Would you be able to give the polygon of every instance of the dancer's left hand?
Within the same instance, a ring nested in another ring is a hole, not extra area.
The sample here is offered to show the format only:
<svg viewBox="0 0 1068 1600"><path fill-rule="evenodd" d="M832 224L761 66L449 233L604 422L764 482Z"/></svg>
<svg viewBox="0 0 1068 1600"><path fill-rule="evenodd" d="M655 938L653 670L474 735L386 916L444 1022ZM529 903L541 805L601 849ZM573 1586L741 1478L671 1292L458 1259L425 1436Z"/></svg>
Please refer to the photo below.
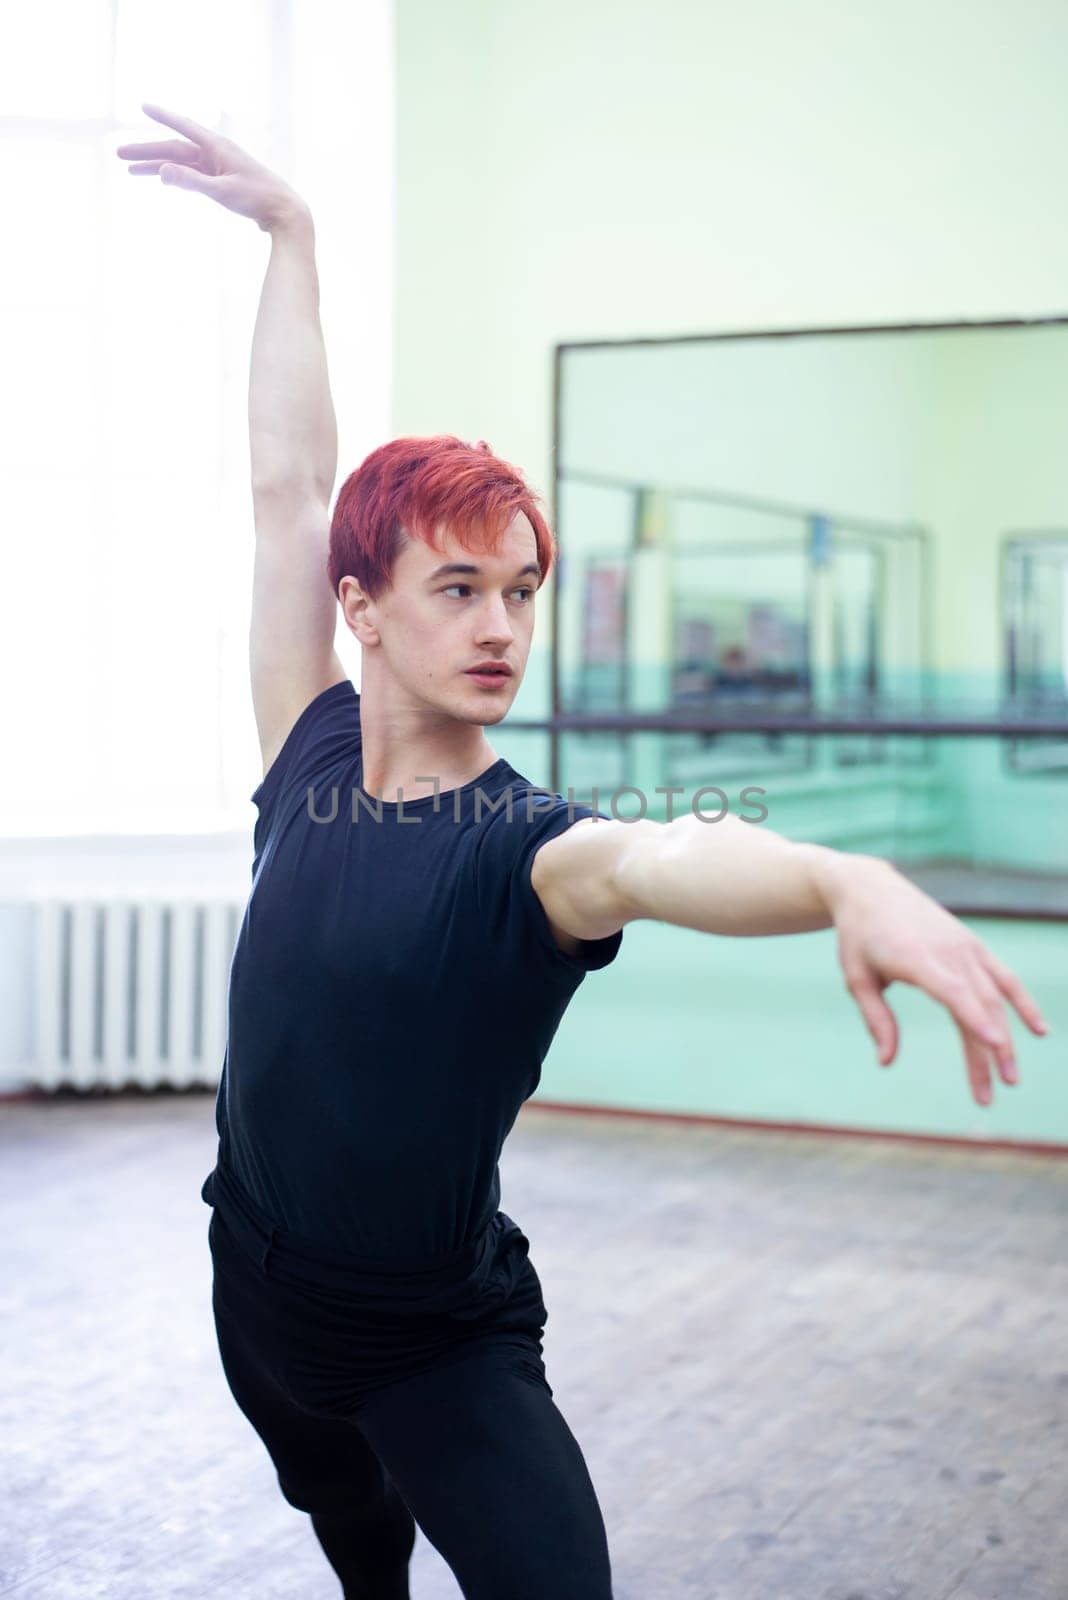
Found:
<svg viewBox="0 0 1068 1600"><path fill-rule="evenodd" d="M870 858L843 876L831 907L838 936L838 959L847 985L875 1042L880 1065L889 1066L898 1051L898 1021L882 993L894 981L904 981L923 990L947 1007L960 1032L971 1090L979 1105L988 1105L992 1097L991 1056L1005 1085L1018 1082L1012 1037L1004 1003L1007 998L1031 1031L1040 1037L1049 1031L1037 1004L1018 978L959 920L882 859Z"/></svg>

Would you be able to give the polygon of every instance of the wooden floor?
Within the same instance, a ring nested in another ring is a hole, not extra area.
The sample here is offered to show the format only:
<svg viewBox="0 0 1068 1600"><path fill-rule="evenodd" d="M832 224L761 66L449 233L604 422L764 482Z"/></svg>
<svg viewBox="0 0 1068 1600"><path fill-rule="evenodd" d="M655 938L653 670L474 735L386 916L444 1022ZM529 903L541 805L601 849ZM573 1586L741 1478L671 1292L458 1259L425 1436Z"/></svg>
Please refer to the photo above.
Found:
<svg viewBox="0 0 1068 1600"><path fill-rule="evenodd" d="M503 1206L528 1232L550 1312L544 1353L556 1400L582 1444L604 1510L619 1600L1063 1600L1068 1594L1068 1162L1054 1158L555 1113L531 1106L521 1114L503 1160ZM335 1600L341 1591L304 1516L282 1500L268 1457L227 1390L215 1350L202 1182L215 1156L212 1095L43 1100L0 1106L0 1305L4 1314L0 1402L0 1595L42 1600ZM414 1600L456 1600L457 1585L421 1532L412 1558Z"/></svg>

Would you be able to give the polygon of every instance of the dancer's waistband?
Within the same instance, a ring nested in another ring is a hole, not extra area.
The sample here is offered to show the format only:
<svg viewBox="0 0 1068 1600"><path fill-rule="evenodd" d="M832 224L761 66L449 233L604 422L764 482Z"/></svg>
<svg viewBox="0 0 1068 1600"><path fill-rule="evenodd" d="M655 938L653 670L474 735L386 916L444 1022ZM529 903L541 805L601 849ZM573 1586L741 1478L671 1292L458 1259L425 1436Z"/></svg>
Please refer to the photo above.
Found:
<svg viewBox="0 0 1068 1600"><path fill-rule="evenodd" d="M506 1243L513 1234L522 1236L517 1224L499 1209L477 1236L458 1250L423 1263L370 1262L350 1255L325 1254L316 1243L275 1225L261 1213L230 1168L219 1159L201 1189L201 1198L221 1212L224 1224L246 1252L270 1277L308 1287L320 1287L361 1307L426 1312L447 1312L470 1303L484 1292Z"/></svg>

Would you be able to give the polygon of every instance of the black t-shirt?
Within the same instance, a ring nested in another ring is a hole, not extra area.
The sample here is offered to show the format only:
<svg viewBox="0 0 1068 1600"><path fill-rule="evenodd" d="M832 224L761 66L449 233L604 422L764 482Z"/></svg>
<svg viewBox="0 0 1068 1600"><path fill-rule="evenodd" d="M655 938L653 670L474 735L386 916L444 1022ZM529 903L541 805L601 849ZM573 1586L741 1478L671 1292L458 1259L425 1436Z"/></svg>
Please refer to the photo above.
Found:
<svg viewBox="0 0 1068 1600"><path fill-rule="evenodd" d="M267 1220L323 1248L370 1261L431 1260L459 1249L480 1232L500 1207L499 1152L524 1100L537 1089L542 1063L566 1008L587 972L608 965L620 950L622 930L568 955L558 947L529 877L538 846L593 811L537 788L502 758L464 787L394 804L363 793L359 694L347 679L320 693L302 712L252 800L258 806L251 890L230 967L228 1038L217 1102L218 1156Z"/></svg>

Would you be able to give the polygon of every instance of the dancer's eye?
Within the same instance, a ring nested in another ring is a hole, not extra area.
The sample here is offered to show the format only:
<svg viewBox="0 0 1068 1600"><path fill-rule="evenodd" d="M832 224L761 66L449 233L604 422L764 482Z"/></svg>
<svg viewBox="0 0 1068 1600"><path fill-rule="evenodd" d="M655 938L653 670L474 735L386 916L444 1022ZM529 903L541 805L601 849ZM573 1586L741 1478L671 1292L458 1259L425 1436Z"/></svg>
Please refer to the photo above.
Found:
<svg viewBox="0 0 1068 1600"><path fill-rule="evenodd" d="M529 598L520 601L521 606L529 603L529 599L537 592L533 586L522 586L512 591L513 594L522 594ZM463 584L455 584L449 586L441 591L444 595L448 595L458 591L471 592L470 586Z"/></svg>

